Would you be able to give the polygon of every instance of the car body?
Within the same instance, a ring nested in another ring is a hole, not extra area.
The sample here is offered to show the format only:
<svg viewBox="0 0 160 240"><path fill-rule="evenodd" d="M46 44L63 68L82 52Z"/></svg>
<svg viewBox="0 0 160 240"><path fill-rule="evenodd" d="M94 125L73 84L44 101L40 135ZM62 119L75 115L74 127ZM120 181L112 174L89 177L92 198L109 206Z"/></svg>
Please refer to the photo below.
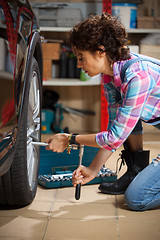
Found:
<svg viewBox="0 0 160 240"><path fill-rule="evenodd" d="M36 194L40 152L40 147L32 144L35 141L40 141L41 135L41 103L42 93L41 95L43 72L43 61L41 40L35 16L30 4L27 0L0 0L0 54L1 58L0 69L0 85L1 83L0 94L0 205L24 206L32 202Z"/></svg>

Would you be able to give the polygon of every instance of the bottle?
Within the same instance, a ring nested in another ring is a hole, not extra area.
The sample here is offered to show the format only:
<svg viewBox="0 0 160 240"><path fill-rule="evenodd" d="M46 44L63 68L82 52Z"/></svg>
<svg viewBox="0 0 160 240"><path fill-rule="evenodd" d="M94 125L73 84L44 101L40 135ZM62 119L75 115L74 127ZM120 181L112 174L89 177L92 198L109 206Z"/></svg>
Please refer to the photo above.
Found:
<svg viewBox="0 0 160 240"><path fill-rule="evenodd" d="M68 61L68 78L75 78L75 72L74 67L75 63L74 65L75 57L73 53L73 51L70 51Z"/></svg>
<svg viewBox="0 0 160 240"><path fill-rule="evenodd" d="M67 52L66 48L62 48L61 50L60 63L60 78L66 78L67 76Z"/></svg>
<svg viewBox="0 0 160 240"><path fill-rule="evenodd" d="M80 79L81 68L78 68L77 65L77 59L75 56L74 61L74 68L75 74L75 78Z"/></svg>

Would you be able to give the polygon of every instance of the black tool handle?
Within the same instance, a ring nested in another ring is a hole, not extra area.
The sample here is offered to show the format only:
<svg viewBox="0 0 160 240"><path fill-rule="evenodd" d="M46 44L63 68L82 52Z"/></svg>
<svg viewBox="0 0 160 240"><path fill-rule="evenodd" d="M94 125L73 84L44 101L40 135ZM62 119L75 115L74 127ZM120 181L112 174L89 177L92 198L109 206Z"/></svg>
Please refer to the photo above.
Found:
<svg viewBox="0 0 160 240"><path fill-rule="evenodd" d="M80 183L76 185L75 198L77 200L81 199L80 198L81 188L81 184Z"/></svg>

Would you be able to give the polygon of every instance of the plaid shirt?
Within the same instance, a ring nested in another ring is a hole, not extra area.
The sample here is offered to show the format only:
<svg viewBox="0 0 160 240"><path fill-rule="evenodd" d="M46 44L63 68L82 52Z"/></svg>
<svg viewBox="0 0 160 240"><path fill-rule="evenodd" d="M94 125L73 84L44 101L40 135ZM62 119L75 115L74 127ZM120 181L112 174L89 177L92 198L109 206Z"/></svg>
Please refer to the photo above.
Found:
<svg viewBox="0 0 160 240"><path fill-rule="evenodd" d="M124 65L128 60L124 61L119 61L113 64L113 78L109 78L110 80L105 81L105 76L103 81L104 89L104 93L108 103L109 122L107 131L100 132L96 136L96 141L99 146L108 150L114 151L121 146L130 134L134 128L139 119L139 118L148 123L153 121L152 125L160 122L153 120L160 117L160 66L156 64L146 61L133 63L126 71L125 77L123 83L120 77L121 70ZM143 57L143 55L139 55L131 54L131 59L139 56ZM153 58L150 59L154 60Z"/></svg>

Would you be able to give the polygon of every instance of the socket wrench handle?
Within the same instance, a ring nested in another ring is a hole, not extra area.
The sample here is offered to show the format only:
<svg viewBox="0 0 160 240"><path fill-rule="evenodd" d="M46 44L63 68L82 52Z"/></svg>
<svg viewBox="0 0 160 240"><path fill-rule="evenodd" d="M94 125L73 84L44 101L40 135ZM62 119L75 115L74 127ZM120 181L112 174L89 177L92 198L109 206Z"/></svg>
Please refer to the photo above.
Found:
<svg viewBox="0 0 160 240"><path fill-rule="evenodd" d="M80 198L81 188L81 184L80 183L76 185L75 198L77 200L81 199Z"/></svg>
<svg viewBox="0 0 160 240"><path fill-rule="evenodd" d="M75 198L77 200L81 199L80 198L81 190L81 184L80 183L76 185ZM84 152L84 145L80 145L79 150L79 165L82 165L82 159Z"/></svg>

